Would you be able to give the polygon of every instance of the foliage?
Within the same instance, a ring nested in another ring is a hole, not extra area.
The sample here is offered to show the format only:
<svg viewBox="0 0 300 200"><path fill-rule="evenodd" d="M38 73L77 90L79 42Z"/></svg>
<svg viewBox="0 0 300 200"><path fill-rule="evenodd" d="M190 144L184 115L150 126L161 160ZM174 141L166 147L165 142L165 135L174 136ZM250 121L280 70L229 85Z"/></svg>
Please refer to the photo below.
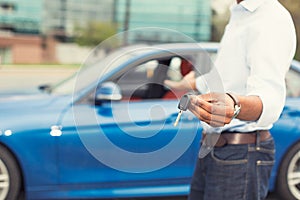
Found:
<svg viewBox="0 0 300 200"><path fill-rule="evenodd" d="M216 42L220 41L225 29L227 23L228 23L230 15L229 8L228 11L224 13L220 14L217 14L217 13L213 11L212 22L212 31L211 40Z"/></svg>
<svg viewBox="0 0 300 200"><path fill-rule="evenodd" d="M295 58L298 60L300 60L300 0L279 0L290 12L292 16L296 27L297 37L297 50Z"/></svg>
<svg viewBox="0 0 300 200"><path fill-rule="evenodd" d="M90 21L86 26L77 26L75 29L75 42L80 45L83 46L95 46L109 38L117 33L117 29L115 24L111 23L103 22Z"/></svg>

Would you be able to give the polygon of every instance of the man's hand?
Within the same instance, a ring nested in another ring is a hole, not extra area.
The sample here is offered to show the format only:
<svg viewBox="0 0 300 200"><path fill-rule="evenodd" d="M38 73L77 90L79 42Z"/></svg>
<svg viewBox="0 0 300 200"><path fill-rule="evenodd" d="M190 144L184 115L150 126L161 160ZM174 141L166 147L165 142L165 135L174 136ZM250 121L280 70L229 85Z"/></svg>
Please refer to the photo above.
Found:
<svg viewBox="0 0 300 200"><path fill-rule="evenodd" d="M234 103L233 101L227 94L223 93L207 93L209 94L197 95L198 96L194 95L191 97L191 103L189 109L194 115L202 121L214 127L220 127L225 125L226 124L230 123L234 115Z"/></svg>
<svg viewBox="0 0 300 200"><path fill-rule="evenodd" d="M182 80L178 82L177 81L165 80L164 83L166 86L172 89L177 90L194 90L196 89L195 80L195 73L196 72L192 71L185 76L184 76Z"/></svg>
<svg viewBox="0 0 300 200"><path fill-rule="evenodd" d="M220 127L230 123L234 115L234 103L233 99L224 93L207 93L209 94L195 95L191 96L191 103L189 109L194 115L202 121L212 126L216 127ZM239 114L236 118L247 121L254 121L258 120L261 114L263 109L263 105L260 97L256 96L237 96L242 107Z"/></svg>

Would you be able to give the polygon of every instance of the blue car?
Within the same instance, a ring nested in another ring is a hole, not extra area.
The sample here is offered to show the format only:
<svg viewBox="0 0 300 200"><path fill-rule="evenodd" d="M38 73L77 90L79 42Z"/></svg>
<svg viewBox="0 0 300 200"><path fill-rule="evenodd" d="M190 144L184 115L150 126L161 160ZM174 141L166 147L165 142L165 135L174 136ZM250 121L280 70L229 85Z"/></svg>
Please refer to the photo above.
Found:
<svg viewBox="0 0 300 200"><path fill-rule="evenodd" d="M219 44L209 43L193 44L183 43L181 44L137 45L120 48L114 51L95 53L74 76L56 85L40 87L41 92L23 95L1 95L0 103L0 199L16 199L22 196L27 199L87 199L171 196L188 195L189 185L197 157L202 128L198 119L189 111L183 113L177 126L173 126L178 113L178 100L186 91L172 91L163 84L165 79L179 80L192 70L199 74L204 74L210 70ZM286 199L300 199L300 63L294 60L287 76L287 101L280 119L274 126L271 131L276 143L276 162L270 181L270 191L277 191Z"/></svg>

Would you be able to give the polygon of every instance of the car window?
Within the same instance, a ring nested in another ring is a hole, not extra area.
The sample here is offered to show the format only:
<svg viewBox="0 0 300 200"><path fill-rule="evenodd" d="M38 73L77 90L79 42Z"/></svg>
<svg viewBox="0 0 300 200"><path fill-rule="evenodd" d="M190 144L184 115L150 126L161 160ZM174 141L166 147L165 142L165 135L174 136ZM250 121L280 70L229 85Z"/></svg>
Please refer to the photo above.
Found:
<svg viewBox="0 0 300 200"><path fill-rule="evenodd" d="M167 80L179 81L192 70L196 71L196 75L200 75L208 72L213 66L213 61L217 50L211 50L207 52L202 50L199 51L179 53L173 54L167 57L159 57L155 59L149 60L137 66L129 66L126 71L122 72L108 81L113 82L119 86L122 98L121 100L136 100L159 99L178 99L185 93L191 91L176 91L164 85L164 81ZM93 99L92 95L90 96L86 99Z"/></svg>
<svg viewBox="0 0 300 200"><path fill-rule="evenodd" d="M130 100L147 99L159 99L164 98L169 89L164 86L164 80L169 79L169 80L178 81L187 73L192 69L192 65L185 61L181 58L175 56L156 60L151 60L133 68L123 74L118 78L114 82L120 87L123 98L123 100L132 99ZM183 62L185 62L185 74L183 74ZM188 63L190 65L188 69L187 67Z"/></svg>
<svg viewBox="0 0 300 200"><path fill-rule="evenodd" d="M300 95L300 73L292 69L290 69L287 74L286 77L287 96L288 97L299 97Z"/></svg>
<svg viewBox="0 0 300 200"><path fill-rule="evenodd" d="M180 81L186 74L193 70L195 71L195 66L199 66L199 69L196 69L196 73L201 74L207 73L211 69L215 52L201 52L191 55L179 56L174 56L165 58L161 58L158 60L151 60L133 68L122 75L118 79L113 81L121 88L121 92L124 100L158 99L178 99L185 93L189 91L177 91L171 90L164 85L164 80Z"/></svg>
<svg viewBox="0 0 300 200"><path fill-rule="evenodd" d="M155 70L156 70L159 65L158 61L156 60L151 60L147 62L135 67L128 71L127 71L123 74L116 80L114 82L118 84L121 89L121 91L123 98L127 99L133 96L137 97L142 98L147 89L149 83L152 82L154 75Z"/></svg>
<svg viewBox="0 0 300 200"><path fill-rule="evenodd" d="M114 82L118 84L121 89L121 92L124 100L131 99L131 100L144 99L158 99L163 97L167 90L163 85L164 80L170 78L168 74L171 65L173 69L176 64L175 58L171 57L169 58L165 58L158 60L151 60L133 68L123 74L116 80Z"/></svg>

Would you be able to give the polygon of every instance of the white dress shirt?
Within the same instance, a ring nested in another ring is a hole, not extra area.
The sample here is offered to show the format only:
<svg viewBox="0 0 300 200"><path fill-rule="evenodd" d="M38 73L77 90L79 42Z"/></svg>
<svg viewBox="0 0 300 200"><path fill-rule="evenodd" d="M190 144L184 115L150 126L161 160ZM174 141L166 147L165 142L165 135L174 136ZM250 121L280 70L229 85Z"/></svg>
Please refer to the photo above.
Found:
<svg viewBox="0 0 300 200"><path fill-rule="evenodd" d="M285 76L289 68L295 52L296 46L296 36L293 21L288 11L276 0L245 0L238 4L234 4L231 8L231 17L221 41L214 69L209 73L201 76L196 79L196 84L197 88L201 93L214 92L229 92L239 95L255 95L261 98L263 105L263 110L260 118L256 121L242 121L234 118L231 123L222 128L221 130L245 132L259 130L270 129L272 125L279 117L284 106L286 93Z"/></svg>

